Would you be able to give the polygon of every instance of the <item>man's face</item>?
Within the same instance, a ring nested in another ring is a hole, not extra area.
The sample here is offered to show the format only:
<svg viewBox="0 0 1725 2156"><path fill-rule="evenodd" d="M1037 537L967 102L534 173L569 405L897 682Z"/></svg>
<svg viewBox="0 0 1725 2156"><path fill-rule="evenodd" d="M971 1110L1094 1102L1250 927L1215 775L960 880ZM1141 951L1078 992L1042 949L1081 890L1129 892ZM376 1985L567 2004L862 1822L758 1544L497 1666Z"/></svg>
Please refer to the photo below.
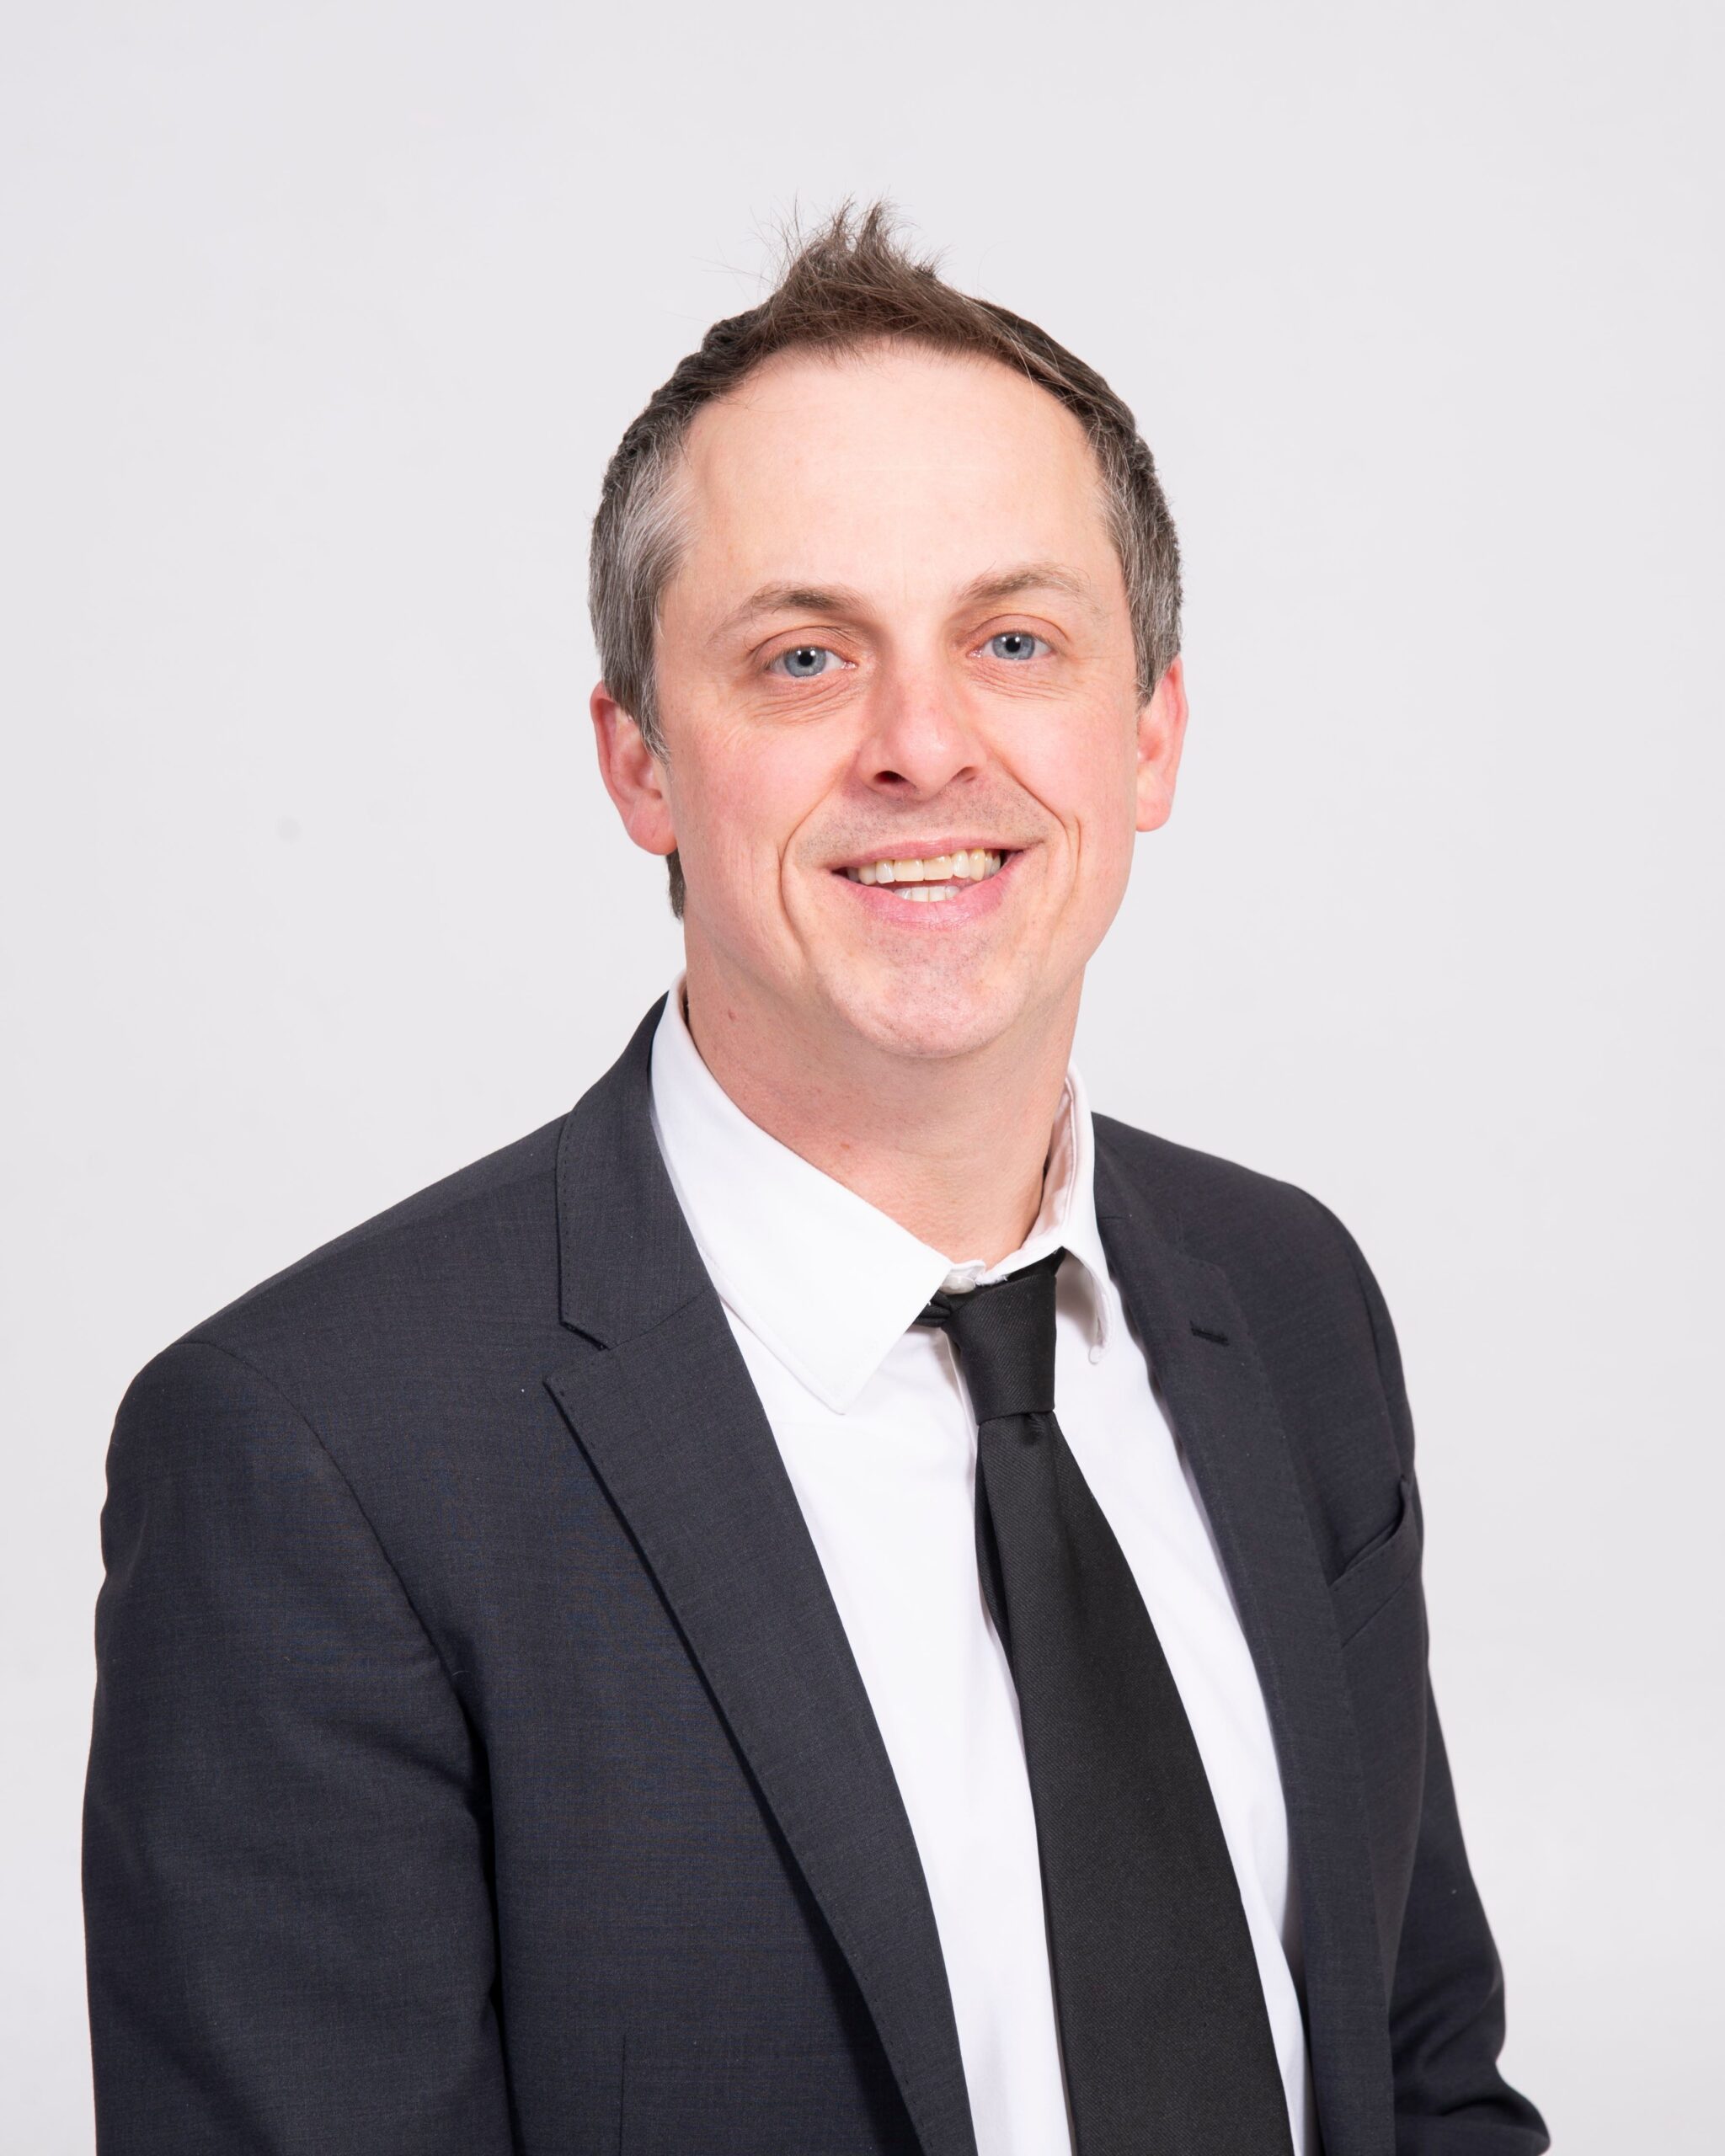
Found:
<svg viewBox="0 0 1725 2156"><path fill-rule="evenodd" d="M685 927L692 989L798 1039L928 1059L962 1054L1076 1009L1083 968L1118 908L1129 874L1135 830L1162 822L1171 803L1185 712L1178 665L1140 710L1124 578L1105 522L1097 468L1080 424L1047 393L996 363L889 345L856 356L782 354L697 417L687 441L685 553L663 596L656 676L667 760L649 760L601 691L594 700L607 779L637 841L660 852L678 848L686 881Z"/></svg>

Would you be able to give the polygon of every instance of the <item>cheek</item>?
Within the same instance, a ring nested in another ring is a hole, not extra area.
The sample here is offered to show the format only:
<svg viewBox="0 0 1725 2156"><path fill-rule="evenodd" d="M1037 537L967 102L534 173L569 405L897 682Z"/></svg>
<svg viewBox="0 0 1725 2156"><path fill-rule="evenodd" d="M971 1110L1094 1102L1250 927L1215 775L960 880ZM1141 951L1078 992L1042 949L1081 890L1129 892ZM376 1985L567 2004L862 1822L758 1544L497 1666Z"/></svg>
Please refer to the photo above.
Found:
<svg viewBox="0 0 1725 2156"><path fill-rule="evenodd" d="M832 788L831 760L804 734L766 734L755 728L713 725L674 745L668 785L680 849L687 862L704 865L713 878L735 889L743 903L767 897L777 886L779 864L805 821Z"/></svg>
<svg viewBox="0 0 1725 2156"><path fill-rule="evenodd" d="M1073 848L1076 873L1085 879L1114 874L1130 857L1136 819L1136 746L1110 716L1091 725L1067 728L1020 770L1021 780L1066 830Z"/></svg>

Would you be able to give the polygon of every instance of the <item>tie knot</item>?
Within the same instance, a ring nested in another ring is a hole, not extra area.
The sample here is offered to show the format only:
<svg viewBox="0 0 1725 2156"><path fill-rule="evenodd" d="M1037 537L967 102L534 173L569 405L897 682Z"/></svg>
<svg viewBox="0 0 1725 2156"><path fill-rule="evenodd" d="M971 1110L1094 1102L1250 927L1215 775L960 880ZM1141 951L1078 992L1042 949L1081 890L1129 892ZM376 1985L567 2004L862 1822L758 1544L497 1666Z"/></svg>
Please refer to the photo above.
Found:
<svg viewBox="0 0 1725 2156"><path fill-rule="evenodd" d="M1010 1416L1053 1412L1055 1406L1055 1274L1065 1251L1058 1250L1036 1263L964 1294L937 1293L916 1321L945 1329L958 1355L978 1424Z"/></svg>

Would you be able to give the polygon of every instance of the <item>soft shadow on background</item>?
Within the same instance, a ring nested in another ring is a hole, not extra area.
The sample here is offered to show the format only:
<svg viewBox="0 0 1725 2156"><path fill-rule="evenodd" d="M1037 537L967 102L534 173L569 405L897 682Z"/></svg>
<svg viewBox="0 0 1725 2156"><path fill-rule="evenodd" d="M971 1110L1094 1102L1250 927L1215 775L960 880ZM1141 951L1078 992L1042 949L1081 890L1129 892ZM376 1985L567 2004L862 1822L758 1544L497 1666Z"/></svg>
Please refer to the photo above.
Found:
<svg viewBox="0 0 1725 2156"><path fill-rule="evenodd" d="M1191 729L1172 824L1143 842L1129 903L1092 973L1079 1056L1099 1107L1313 1190L1360 1240L1397 1319L1419 1435L1435 1677L1474 1866L1508 1968L1507 2075L1545 2111L1562 2156L1712 2148L1717 1940L1719 1077L1706 946L1720 793L1720 18L1686 4L1246 7L600 10L536 6L65 6L13 20L0 69L0 491L6 755L8 1501L0 1514L6 1726L5 2143L31 2156L81 2156L92 2146L77 1867L105 1440L126 1380L158 1347L267 1273L430 1179L562 1113L608 1063L678 961L660 870L623 840L591 767L585 544L601 467L623 425L711 319L756 299L776 221L889 193L956 281L1043 322L1126 395L1157 455L1186 552Z"/></svg>

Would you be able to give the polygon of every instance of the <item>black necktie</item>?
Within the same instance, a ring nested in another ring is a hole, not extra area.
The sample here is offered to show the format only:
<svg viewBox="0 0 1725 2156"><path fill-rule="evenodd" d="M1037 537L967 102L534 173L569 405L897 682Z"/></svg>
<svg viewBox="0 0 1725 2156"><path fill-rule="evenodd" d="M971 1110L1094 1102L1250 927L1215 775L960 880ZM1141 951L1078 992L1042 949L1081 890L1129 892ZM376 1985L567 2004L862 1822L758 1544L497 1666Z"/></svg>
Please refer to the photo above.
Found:
<svg viewBox="0 0 1725 2156"><path fill-rule="evenodd" d="M1287 2110L1259 1975L1233 1869L1199 1753L1156 1634L1125 1557L1080 1470L1054 1414L1057 1253L970 1293L937 1294L916 1321L944 1328L957 1353L978 1423L976 1538L982 1588L1016 1684L1039 1844L1055 2003L1078 2156L1292 2156Z"/></svg>

